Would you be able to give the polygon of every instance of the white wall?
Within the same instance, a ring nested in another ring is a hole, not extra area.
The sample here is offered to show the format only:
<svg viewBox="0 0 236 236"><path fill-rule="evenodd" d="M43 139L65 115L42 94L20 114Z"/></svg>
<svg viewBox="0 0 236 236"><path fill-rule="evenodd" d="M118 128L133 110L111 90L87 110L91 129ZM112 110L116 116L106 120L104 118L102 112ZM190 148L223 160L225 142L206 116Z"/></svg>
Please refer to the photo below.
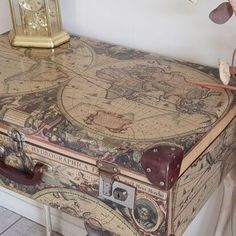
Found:
<svg viewBox="0 0 236 236"><path fill-rule="evenodd" d="M195 5L186 0L61 0L61 7L65 29L71 32L96 38L106 41L128 46L175 57L212 65L216 65L218 57L222 57L231 61L232 52L236 44L236 17L232 18L227 24L219 26L212 23L208 18L208 13L224 0L199 0L199 4Z"/></svg>

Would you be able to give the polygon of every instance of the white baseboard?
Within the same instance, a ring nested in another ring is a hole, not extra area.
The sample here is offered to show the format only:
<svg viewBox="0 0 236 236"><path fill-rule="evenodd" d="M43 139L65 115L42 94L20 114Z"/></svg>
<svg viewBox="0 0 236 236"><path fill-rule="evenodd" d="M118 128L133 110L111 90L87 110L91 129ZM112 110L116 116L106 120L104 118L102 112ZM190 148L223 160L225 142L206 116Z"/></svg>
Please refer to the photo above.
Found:
<svg viewBox="0 0 236 236"><path fill-rule="evenodd" d="M0 187L0 206L4 207L10 210L31 220L45 226L45 218L43 205L25 197L19 194L13 192L4 188ZM78 219L54 209L51 208L51 215L52 229L57 232L65 236L86 236L87 234L83 227L83 223Z"/></svg>

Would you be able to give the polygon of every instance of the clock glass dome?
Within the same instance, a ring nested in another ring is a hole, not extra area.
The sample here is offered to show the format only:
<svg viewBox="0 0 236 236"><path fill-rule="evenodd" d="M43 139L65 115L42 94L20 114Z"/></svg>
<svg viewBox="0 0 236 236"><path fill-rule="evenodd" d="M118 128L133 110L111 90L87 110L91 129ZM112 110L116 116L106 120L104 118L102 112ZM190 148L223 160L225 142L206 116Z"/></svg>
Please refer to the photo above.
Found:
<svg viewBox="0 0 236 236"><path fill-rule="evenodd" d="M13 25L13 29L10 33L10 39L11 43L15 46L34 47L53 48L69 40L69 35L63 31L62 26L60 12L59 4L58 0L9 0L10 4Z"/></svg>

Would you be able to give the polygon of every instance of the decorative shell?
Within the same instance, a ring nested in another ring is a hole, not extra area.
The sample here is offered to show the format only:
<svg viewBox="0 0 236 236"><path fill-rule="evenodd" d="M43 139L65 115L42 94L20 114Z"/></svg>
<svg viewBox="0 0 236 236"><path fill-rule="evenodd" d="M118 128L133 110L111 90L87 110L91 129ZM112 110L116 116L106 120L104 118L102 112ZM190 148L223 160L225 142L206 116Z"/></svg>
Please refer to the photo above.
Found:
<svg viewBox="0 0 236 236"><path fill-rule="evenodd" d="M224 85L228 85L230 80L231 75L230 72L229 65L225 60L221 59L219 59L219 70L220 78Z"/></svg>

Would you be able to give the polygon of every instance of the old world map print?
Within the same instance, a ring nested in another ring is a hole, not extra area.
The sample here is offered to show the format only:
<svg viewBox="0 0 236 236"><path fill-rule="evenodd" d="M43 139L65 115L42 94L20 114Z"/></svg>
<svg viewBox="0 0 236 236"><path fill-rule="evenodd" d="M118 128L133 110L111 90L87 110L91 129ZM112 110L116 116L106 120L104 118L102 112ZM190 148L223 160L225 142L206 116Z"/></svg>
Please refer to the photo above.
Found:
<svg viewBox="0 0 236 236"><path fill-rule="evenodd" d="M26 133L31 133L54 144L94 157L111 161L136 171L141 171L140 160L143 150L160 142L167 142L182 146L186 152L224 115L232 102L232 95L224 90L215 90L194 86L191 81L218 83L213 76L207 74L207 68L196 65L186 65L178 61L138 51L79 37L72 37L71 42L53 50L13 48L7 45L7 36L0 36L0 61L1 65L0 84L0 118L5 122L16 125Z"/></svg>
<svg viewBox="0 0 236 236"><path fill-rule="evenodd" d="M187 156L194 147L199 146L199 141L205 142L207 135L229 114L231 118L235 98L231 93L222 89L213 90L195 85L191 82L219 83L214 69L194 64L179 61L82 37L72 37L70 42L52 50L16 48L10 46L6 35L2 35L0 41L0 144L6 147L8 155L0 157L2 162L16 169L30 172L35 163L43 163L45 168L39 184L27 186L9 178L1 176L0 181L1 185L74 216L85 221L85 228L89 235L102 235L115 236L119 235L164 236L173 233L180 235L212 191L232 166L231 153L235 149L234 136L235 124L231 125L214 142L215 136L209 148L200 155L195 162L189 162L188 169L170 191L164 191L149 182L140 161L145 151L157 145L166 144L181 147ZM101 171L96 164L97 161L109 163L121 172L113 178L135 189L135 197L133 207L126 207L100 196L99 191ZM10 144L8 131L14 129L24 134L22 157ZM226 124L220 128L226 129Z"/></svg>
<svg viewBox="0 0 236 236"><path fill-rule="evenodd" d="M101 66L96 66L92 68L84 74L69 82L62 91L62 109L68 119L72 122L82 126L90 132L94 132L103 136L118 139L125 141L157 141L206 129L214 123L217 119L226 109L228 104L221 104L221 101L229 101L228 94L224 92L216 92L196 87L187 82L196 80L201 81L212 81L212 78L194 70L190 73L188 68L171 62L166 62L163 64L161 60L132 60L128 62L119 62ZM73 93L72 90L77 88L79 92Z"/></svg>

